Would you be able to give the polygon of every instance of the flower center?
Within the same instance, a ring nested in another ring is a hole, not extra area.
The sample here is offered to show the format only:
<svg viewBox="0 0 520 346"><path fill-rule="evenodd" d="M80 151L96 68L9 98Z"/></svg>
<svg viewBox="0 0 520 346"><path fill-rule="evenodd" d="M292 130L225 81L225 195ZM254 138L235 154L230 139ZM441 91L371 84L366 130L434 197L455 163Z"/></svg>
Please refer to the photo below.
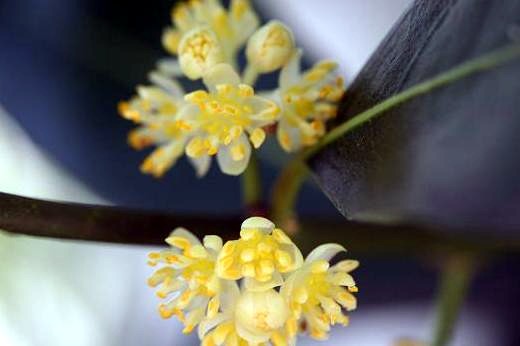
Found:
<svg viewBox="0 0 520 346"><path fill-rule="evenodd" d="M280 230L275 230L273 235L268 235L256 229L241 230L241 239L224 247L221 261L222 275L232 277L249 277L254 278L258 281L263 282L270 281L275 270L283 273L291 270L294 265L294 260L288 251L288 246L284 246L276 237Z"/></svg>
<svg viewBox="0 0 520 346"><path fill-rule="evenodd" d="M243 84L236 86L228 84L221 84L216 87L217 93L211 93L201 90L189 94L185 97L186 101L197 105L200 111L197 121L201 129L211 136L215 136L219 141L226 145L242 134L244 128L251 124L251 117L253 110L245 100L254 95L254 91L250 86Z"/></svg>
<svg viewBox="0 0 520 346"><path fill-rule="evenodd" d="M279 293L273 290L258 292L244 292L238 300L236 308L236 317L239 324L249 331L260 334L266 334L275 331L283 326L288 316L288 311L286 303Z"/></svg>
<svg viewBox="0 0 520 346"><path fill-rule="evenodd" d="M192 56L192 58L196 60L200 63L204 63L206 60L211 50L215 46L215 42L211 38L211 37L204 32L199 32L194 35L188 40L186 42L182 49L181 54L188 54Z"/></svg>

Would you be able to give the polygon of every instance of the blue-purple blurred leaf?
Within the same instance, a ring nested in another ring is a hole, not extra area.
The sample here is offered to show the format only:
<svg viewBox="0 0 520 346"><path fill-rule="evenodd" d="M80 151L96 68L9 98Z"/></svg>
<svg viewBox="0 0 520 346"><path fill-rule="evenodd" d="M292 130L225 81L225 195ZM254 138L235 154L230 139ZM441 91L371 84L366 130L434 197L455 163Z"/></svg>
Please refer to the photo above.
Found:
<svg viewBox="0 0 520 346"><path fill-rule="evenodd" d="M475 232L481 231L499 234L517 233L520 229L520 60L464 79L403 104L377 119L345 136L315 157L311 164L322 188L344 216L357 221L384 223L404 223L422 226ZM440 73L467 60L512 43L515 30L520 24L520 2L513 0L495 1L473 0L441 1L418 0L396 25L375 53L346 94L340 109L337 122L342 122L394 94Z"/></svg>

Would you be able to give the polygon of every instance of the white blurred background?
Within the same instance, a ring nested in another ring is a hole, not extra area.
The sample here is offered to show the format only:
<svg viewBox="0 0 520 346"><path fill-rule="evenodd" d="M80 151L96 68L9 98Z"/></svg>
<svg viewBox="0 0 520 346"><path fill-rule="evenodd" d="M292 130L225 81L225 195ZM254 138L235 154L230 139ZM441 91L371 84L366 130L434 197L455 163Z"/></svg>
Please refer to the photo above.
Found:
<svg viewBox="0 0 520 346"><path fill-rule="evenodd" d="M197 345L196 338L180 335L180 325L174 320L161 321L156 312L157 299L144 282L152 270L145 265L145 257L150 248L126 246L105 245L10 236L0 233L0 346L67 345L127 346L154 345ZM270 18L276 18L285 22L294 30L297 41L311 60L331 58L339 62L348 81L352 80L389 29L412 0L256 0L256 6ZM0 108L0 190L22 195L61 200L96 203L111 203L98 197L58 166L32 143L6 112ZM389 345L402 336L425 340L429 339L433 317L433 307L423 303L385 306L365 309L360 301L360 308L353 314L350 328L335 329L327 345ZM465 311L466 316L457 331L454 345L494 345L499 337L499 331L485 312ZM303 338L299 345L316 345L321 344Z"/></svg>

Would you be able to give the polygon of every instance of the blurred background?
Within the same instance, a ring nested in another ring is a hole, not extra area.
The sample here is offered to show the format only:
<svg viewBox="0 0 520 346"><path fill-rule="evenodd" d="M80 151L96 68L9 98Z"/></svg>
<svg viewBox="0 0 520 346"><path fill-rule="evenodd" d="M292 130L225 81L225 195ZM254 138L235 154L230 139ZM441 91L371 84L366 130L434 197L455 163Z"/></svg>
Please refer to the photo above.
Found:
<svg viewBox="0 0 520 346"><path fill-rule="evenodd" d="M134 126L117 115L117 102L132 96L136 85L146 83L146 74L165 53L161 48L159 35L170 20L169 13L174 1L132 2L117 0L0 0L0 191L41 198L185 212L232 213L240 210L239 180L222 174L214 167L206 178L198 180L184 158L160 181L143 175L137 170L146 153L132 151L126 144L126 134ZM181 325L173 320L162 321L156 312L158 300L144 282L152 270L144 264L151 248L15 237L0 233L0 346L42 345L198 345L197 337L180 335ZM326 345L391 345L402 338L428 340L432 330L437 279L435 264L426 259L421 262L400 258L361 257L351 253L363 263L356 276L360 289L358 310L352 314L350 328L335 329ZM294 31L298 44L304 48L309 63L324 58L337 59L348 82L352 80L393 24L406 9L412 0L326 0L264 0L252 2L263 18L277 18L287 23ZM511 259L503 258L493 265L485 265L477 277L455 334L454 345L514 345L516 341L513 299L519 299L509 278L519 275ZM299 200L300 213L340 217L325 196L312 184L308 184ZM272 182L285 156L268 143L261 153L262 173L268 185ZM302 337L298 345L320 344Z"/></svg>

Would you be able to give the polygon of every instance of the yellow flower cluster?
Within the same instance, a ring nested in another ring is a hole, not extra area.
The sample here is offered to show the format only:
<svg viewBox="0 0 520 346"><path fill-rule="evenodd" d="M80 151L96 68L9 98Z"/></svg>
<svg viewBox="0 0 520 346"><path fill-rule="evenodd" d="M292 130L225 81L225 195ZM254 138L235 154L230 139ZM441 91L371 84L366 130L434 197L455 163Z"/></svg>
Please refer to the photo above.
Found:
<svg viewBox="0 0 520 346"><path fill-rule="evenodd" d="M229 8L225 8L219 0L192 0L178 3L172 10L172 25L164 31L162 41L165 48L173 57L161 60L156 70L150 74L151 86L138 86L137 95L119 105L119 112L125 118L136 122L140 126L129 134L129 144L136 150L151 146L157 147L141 165L141 172L160 177L184 154L189 158L199 176L205 175L210 167L211 157L215 156L222 172L232 175L239 175L246 169L253 148L258 149L267 137L266 129L276 126L278 142L285 151L292 152L313 144L326 133L326 121L335 116L338 102L342 96L344 87L342 78L338 77L336 64L326 61L319 62L308 71L302 74L300 68L301 49L296 48L292 31L279 21L271 21L260 28L258 17L247 0L231 0ZM260 96L255 93L253 86L259 74L272 72L280 69L278 89L262 92ZM178 78L202 79L206 89L186 93L179 82ZM237 55L245 45L247 64L240 72Z"/></svg>
<svg viewBox="0 0 520 346"><path fill-rule="evenodd" d="M219 236L206 236L202 243L187 230L181 228L174 230L166 240L171 249L149 254L149 264L153 266L162 265L149 279L149 285L157 288L157 295L167 301L159 305L159 313L164 319L175 315L185 326L183 333L190 333L198 325L198 335L203 346L267 345L280 346L295 345L298 332L307 332L310 337L319 340L326 339L331 326L337 324L348 325L347 312L356 308L356 299L353 294L358 290L350 273L359 263L353 260L344 260L330 267L330 260L345 249L337 244L325 244L317 247L304 260L300 251L284 232L267 219L253 216L243 222L239 239L224 243Z"/></svg>

